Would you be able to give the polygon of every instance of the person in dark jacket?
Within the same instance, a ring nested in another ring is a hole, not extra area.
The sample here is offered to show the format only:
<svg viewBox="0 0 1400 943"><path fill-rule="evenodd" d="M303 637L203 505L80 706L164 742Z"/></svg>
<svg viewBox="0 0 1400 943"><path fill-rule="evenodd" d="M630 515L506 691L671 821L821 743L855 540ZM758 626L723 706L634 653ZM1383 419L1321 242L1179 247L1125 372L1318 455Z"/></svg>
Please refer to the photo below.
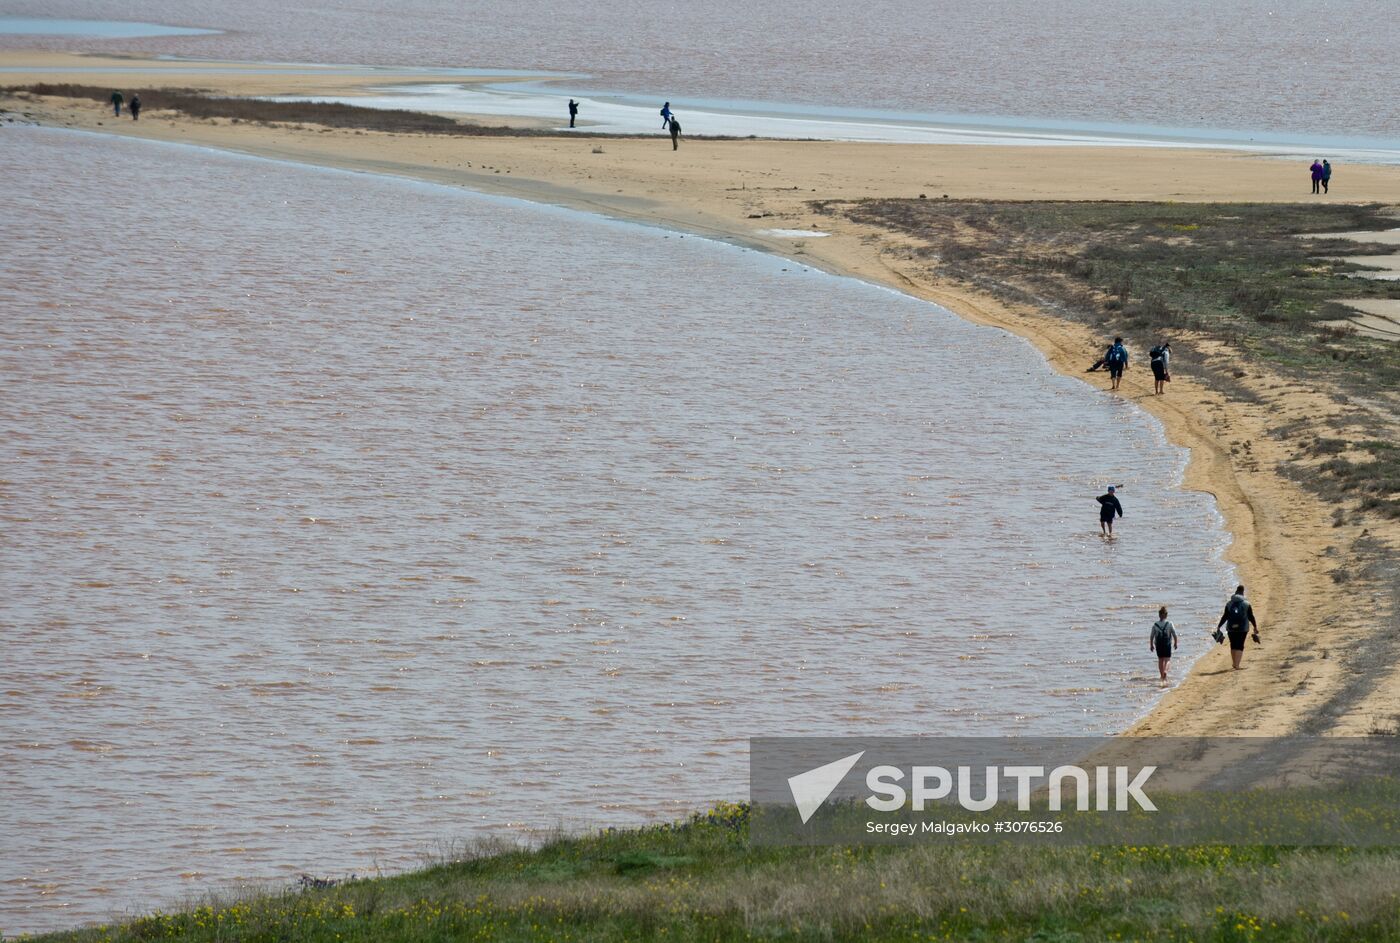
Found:
<svg viewBox="0 0 1400 943"><path fill-rule="evenodd" d="M576 118L579 112L579 104L571 98L568 105L569 119L569 127L574 129Z"/></svg>
<svg viewBox="0 0 1400 943"><path fill-rule="evenodd" d="M672 115L670 119L670 134L673 144L673 151L678 149L678 140L682 129L679 121Z"/></svg>
<svg viewBox="0 0 1400 943"><path fill-rule="evenodd" d="M1240 670L1246 636L1252 626L1253 631L1252 636L1257 646L1261 643L1259 635L1257 621L1250 604L1245 598L1245 586L1239 585L1228 602L1217 625L1217 632L1221 626L1225 626L1229 638L1233 670Z"/></svg>
<svg viewBox="0 0 1400 943"><path fill-rule="evenodd" d="M1323 193L1325 194L1329 191L1330 180L1332 173L1332 169L1329 161L1324 159L1322 163L1322 176L1321 180Z"/></svg>
<svg viewBox="0 0 1400 943"><path fill-rule="evenodd" d="M1107 350L1103 359L1104 365L1108 367L1111 380L1111 390L1119 389L1123 373L1128 363L1129 356L1121 337L1115 337L1113 342Z"/></svg>
<svg viewBox="0 0 1400 943"><path fill-rule="evenodd" d="M128 109L133 120L139 120L139 115L142 105L138 94L134 94L129 104Z"/></svg>
<svg viewBox="0 0 1400 943"><path fill-rule="evenodd" d="M1319 194L1320 192L1323 175L1323 166L1320 161L1315 160L1310 168L1312 184L1312 194Z"/></svg>
<svg viewBox="0 0 1400 943"><path fill-rule="evenodd" d="M1164 342L1150 350L1150 364L1154 378L1154 395L1160 395L1164 393L1164 384L1170 380L1169 368L1171 351L1169 342Z"/></svg>
<svg viewBox="0 0 1400 943"><path fill-rule="evenodd" d="M1123 510L1121 504L1116 496L1116 486L1108 486L1107 493L1096 498L1100 506L1100 517L1101 533L1107 536L1112 536L1114 517L1123 517Z"/></svg>
<svg viewBox="0 0 1400 943"><path fill-rule="evenodd" d="M122 92L114 90L111 95L109 100L113 107L114 113L114 117L120 117L121 109L124 100Z"/></svg>

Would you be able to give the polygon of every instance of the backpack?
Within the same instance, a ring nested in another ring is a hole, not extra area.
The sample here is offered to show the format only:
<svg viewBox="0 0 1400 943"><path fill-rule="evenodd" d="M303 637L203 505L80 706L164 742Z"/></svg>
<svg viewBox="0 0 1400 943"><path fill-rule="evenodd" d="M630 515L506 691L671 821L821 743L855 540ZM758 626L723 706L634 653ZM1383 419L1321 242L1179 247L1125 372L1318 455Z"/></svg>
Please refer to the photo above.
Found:
<svg viewBox="0 0 1400 943"><path fill-rule="evenodd" d="M1106 359L1109 364L1114 366L1118 366L1126 363L1127 359L1127 353L1122 344L1114 343L1109 350Z"/></svg>
<svg viewBox="0 0 1400 943"><path fill-rule="evenodd" d="M1243 629L1247 624L1248 604L1243 596L1235 595L1228 602L1226 608L1227 625L1233 629Z"/></svg>
<svg viewBox="0 0 1400 943"><path fill-rule="evenodd" d="M1171 638L1172 630L1168 622L1159 620L1152 626L1152 635L1154 644L1169 644Z"/></svg>
<svg viewBox="0 0 1400 943"><path fill-rule="evenodd" d="M1164 352L1164 348L1160 345L1152 348L1150 351L1150 357L1152 361L1160 361Z"/></svg>

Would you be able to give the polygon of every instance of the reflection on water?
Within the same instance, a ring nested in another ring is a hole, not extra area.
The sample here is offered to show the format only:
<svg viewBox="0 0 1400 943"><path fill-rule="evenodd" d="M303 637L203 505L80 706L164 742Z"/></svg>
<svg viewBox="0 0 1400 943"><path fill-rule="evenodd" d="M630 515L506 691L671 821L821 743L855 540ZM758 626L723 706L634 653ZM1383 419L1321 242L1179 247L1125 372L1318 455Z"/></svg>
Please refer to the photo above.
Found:
<svg viewBox="0 0 1400 943"><path fill-rule="evenodd" d="M0 345L5 591L0 597L1 906L9 933L94 918L227 882L407 866L441 838L663 818L746 789L746 737L758 734L976 733L1073 734L1121 729L1157 694L1145 636L1159 602L1171 603L1187 657L1200 653L1227 578L1221 529L1207 498L1175 490L1183 459L1136 406L1051 373L1027 343L895 293L708 241L438 187L68 132L9 129L0 156L11 212ZM1105 481L1122 482L1128 517L1115 544L1098 538L1094 496Z"/></svg>

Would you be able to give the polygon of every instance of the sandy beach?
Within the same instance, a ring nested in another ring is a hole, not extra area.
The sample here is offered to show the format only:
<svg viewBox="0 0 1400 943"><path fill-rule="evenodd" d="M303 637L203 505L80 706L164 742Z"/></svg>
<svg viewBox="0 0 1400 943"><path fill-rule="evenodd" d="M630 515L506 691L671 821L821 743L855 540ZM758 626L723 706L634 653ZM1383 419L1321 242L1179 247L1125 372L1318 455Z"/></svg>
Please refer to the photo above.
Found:
<svg viewBox="0 0 1400 943"><path fill-rule="evenodd" d="M42 125L173 141L343 169L402 176L587 210L762 248L827 270L880 283L941 304L963 317L1029 338L1059 372L1078 377L1104 341L1082 325L928 277L905 237L815 211L808 202L872 197L1285 202L1307 199L1307 169L1292 162L1227 151L1068 147L925 145L774 141L685 141L675 153L664 139L455 138L193 120L157 111L143 112L140 122L114 118L105 106L69 100L0 98L0 110ZM1362 532L1394 549L1400 537L1395 520L1335 525L1331 506L1279 470L1291 453L1269 430L1287 419L1320 429L1343 412L1331 389L1267 373L1252 364L1240 380L1251 401L1230 397L1180 374L1166 397L1152 397L1151 376L1140 364L1126 376L1123 391L1162 421L1172 442L1192 449L1186 486L1213 494L1235 540L1227 556L1237 567L1262 622L1264 645L1247 650L1245 672L1231 673L1227 651L1217 647L1130 733L1174 735L1316 733L1360 734L1391 724L1400 712L1400 672L1392 656L1392 597L1373 587L1339 589L1329 573L1347 565L1349 549ZM4 85L67 82L125 87L180 86L240 95L351 93L366 86L425 80L421 73L270 75L234 63L221 72L188 72L178 63L11 51L0 55ZM1331 200L1400 204L1400 166L1339 166ZM1394 402L1380 394L1370 408L1394 429ZM135 168L127 185L158 192L159 180ZM1359 673L1348 653L1363 655L1374 670ZM1214 626L1178 626L1182 632L1207 632Z"/></svg>

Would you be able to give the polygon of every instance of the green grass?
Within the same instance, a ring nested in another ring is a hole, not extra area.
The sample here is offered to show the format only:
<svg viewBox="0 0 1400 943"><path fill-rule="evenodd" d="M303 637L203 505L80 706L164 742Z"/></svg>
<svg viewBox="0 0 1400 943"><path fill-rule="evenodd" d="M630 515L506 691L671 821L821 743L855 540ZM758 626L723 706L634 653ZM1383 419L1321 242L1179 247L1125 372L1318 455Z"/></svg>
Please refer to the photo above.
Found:
<svg viewBox="0 0 1400 943"><path fill-rule="evenodd" d="M69 941L339 941L554 940L564 941L891 940L1077 941L1084 940L1263 941L1400 940L1400 851L1209 846L1035 849L1007 846L753 848L748 845L746 808L730 805L680 825L623 831L553 841L534 851L501 851L394 877L350 882L326 890L274 893L44 938Z"/></svg>
<svg viewBox="0 0 1400 943"><path fill-rule="evenodd" d="M1236 347L1243 366L1258 360L1283 369L1325 373L1362 385L1400 382L1400 345L1347 334L1320 324L1346 313L1332 303L1337 298L1400 298L1400 282L1353 278L1362 266L1321 257L1387 254L1393 247L1340 240L1295 238L1300 234L1395 228L1398 220L1379 205L1313 204L1221 204L1133 202L1035 202L872 200L820 207L915 236L926 244L922 255L940 275L1019 286L1064 305L1088 323L1133 333L1144 342L1177 332L1198 332Z"/></svg>

